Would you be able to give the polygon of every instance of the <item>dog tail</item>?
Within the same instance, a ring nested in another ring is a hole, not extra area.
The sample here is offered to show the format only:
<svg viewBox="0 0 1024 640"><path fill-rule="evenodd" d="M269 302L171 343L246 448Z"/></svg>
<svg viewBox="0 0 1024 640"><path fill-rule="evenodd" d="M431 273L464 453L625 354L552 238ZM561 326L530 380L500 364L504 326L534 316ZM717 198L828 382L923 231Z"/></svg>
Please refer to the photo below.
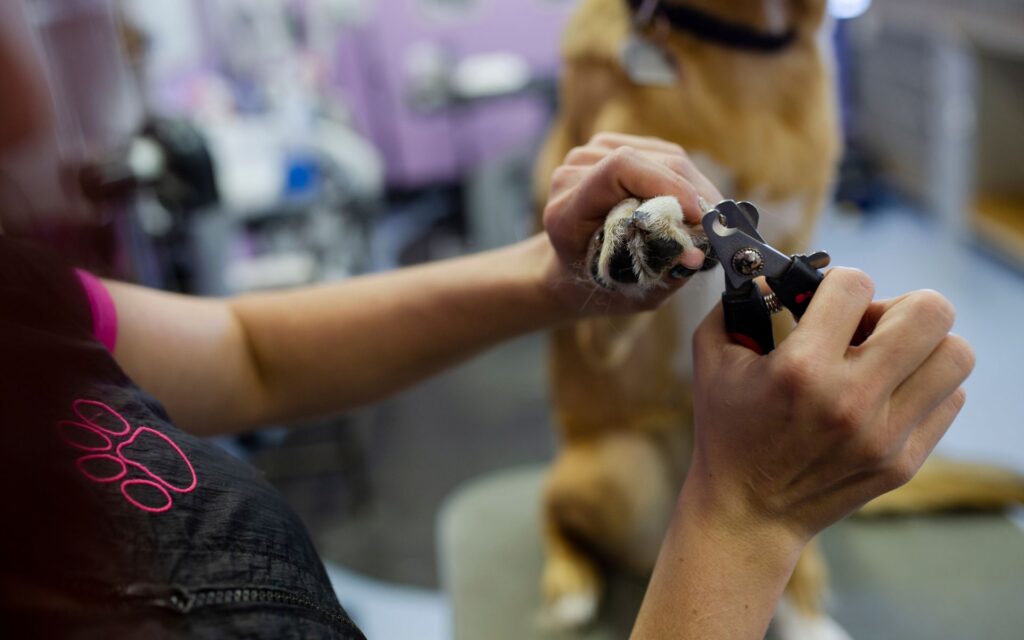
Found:
<svg viewBox="0 0 1024 640"><path fill-rule="evenodd" d="M928 460L909 483L876 499L863 507L859 513L866 516L922 513L953 510L995 511L1015 504L1024 504L1024 476L1008 470L988 465L960 462L939 458L933 458Z"/></svg>

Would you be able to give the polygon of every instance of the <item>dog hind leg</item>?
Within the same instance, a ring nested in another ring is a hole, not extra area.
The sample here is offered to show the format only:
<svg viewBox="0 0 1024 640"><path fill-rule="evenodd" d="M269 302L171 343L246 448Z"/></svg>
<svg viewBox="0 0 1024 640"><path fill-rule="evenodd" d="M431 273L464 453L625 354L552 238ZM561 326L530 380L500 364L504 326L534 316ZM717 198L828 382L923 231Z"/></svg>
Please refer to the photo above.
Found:
<svg viewBox="0 0 1024 640"><path fill-rule="evenodd" d="M603 577L594 559L576 547L555 523L546 523L544 530L544 541L546 549L546 556L542 579L542 595L545 604L541 620L544 626L553 629L565 629L583 626L595 618L604 586Z"/></svg>
<svg viewBox="0 0 1024 640"><path fill-rule="evenodd" d="M641 575L652 570L672 508L677 489L664 456L649 436L634 432L615 432L586 441L568 443L551 469L544 498L544 530L547 555L542 584L545 608L544 621L551 627L579 627L595 619L605 580L598 562L606 560Z"/></svg>
<svg viewBox="0 0 1024 640"><path fill-rule="evenodd" d="M825 612L823 603L828 579L826 562L816 541L812 541L805 549L798 561L773 620L773 627L780 640L850 640L850 636Z"/></svg>

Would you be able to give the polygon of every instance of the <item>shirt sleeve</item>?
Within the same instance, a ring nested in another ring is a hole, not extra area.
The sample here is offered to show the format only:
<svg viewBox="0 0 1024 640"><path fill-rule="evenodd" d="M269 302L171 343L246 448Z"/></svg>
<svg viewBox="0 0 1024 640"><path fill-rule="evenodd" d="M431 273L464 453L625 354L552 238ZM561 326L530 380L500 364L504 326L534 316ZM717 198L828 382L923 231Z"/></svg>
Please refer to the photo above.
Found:
<svg viewBox="0 0 1024 640"><path fill-rule="evenodd" d="M75 269L75 274L87 298L90 310L94 337L112 353L116 346L118 326L117 312L113 299L105 285L97 278L89 272L79 269Z"/></svg>

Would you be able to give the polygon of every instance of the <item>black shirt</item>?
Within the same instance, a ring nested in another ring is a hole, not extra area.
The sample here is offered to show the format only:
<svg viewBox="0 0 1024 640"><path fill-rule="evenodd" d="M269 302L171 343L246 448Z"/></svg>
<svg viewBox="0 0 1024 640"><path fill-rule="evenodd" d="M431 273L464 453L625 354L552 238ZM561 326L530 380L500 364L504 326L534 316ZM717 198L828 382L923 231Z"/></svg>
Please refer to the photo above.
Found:
<svg viewBox="0 0 1024 640"><path fill-rule="evenodd" d="M161 405L127 378L106 348L94 338L89 303L75 273L41 251L0 236L0 480L0 558L0 637L363 638L338 602L305 528L281 496L256 470L212 444L177 429Z"/></svg>

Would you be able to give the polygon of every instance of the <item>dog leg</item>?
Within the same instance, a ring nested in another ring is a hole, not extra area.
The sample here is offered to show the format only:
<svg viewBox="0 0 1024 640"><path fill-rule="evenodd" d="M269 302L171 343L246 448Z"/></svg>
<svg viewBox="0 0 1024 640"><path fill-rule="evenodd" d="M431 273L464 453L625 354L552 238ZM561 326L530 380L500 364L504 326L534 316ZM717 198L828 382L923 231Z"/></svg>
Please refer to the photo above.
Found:
<svg viewBox="0 0 1024 640"><path fill-rule="evenodd" d="M834 620L825 613L819 613L812 615L800 610L787 596L783 596L776 610L775 616L772 622L772 629L779 640L852 640L851 636Z"/></svg>
<svg viewBox="0 0 1024 640"><path fill-rule="evenodd" d="M667 466L665 455L648 435L634 432L615 432L588 441L568 443L553 466L548 478L543 515L548 556L543 576L544 619L551 627L577 627L594 620L603 588L603 578L598 568L597 559L612 561L615 565L643 575L653 568L677 492L677 484Z"/></svg>
<svg viewBox="0 0 1024 640"><path fill-rule="evenodd" d="M544 538L547 555L542 577L542 596L545 604L540 622L549 629L567 629L580 627L595 619L603 588L603 577L593 558L576 548L560 529L551 523L545 523Z"/></svg>
<svg viewBox="0 0 1024 640"><path fill-rule="evenodd" d="M778 607L772 624L779 640L850 640L850 636L831 618L824 612L823 603L828 578L827 573L827 566L816 541L812 541L802 553Z"/></svg>

